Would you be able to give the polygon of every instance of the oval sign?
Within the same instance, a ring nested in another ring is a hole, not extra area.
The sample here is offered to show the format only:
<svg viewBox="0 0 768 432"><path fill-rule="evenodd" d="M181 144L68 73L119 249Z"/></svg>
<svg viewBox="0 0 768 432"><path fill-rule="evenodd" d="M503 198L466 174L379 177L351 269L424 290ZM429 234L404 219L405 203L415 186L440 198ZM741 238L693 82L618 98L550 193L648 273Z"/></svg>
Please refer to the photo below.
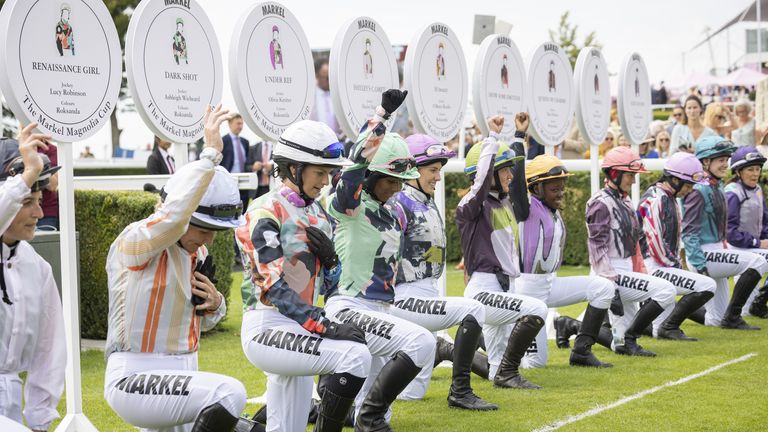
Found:
<svg viewBox="0 0 768 432"><path fill-rule="evenodd" d="M207 105L215 105L222 99L223 71L220 48L214 29L207 15L195 0L152 1L148 0L140 3L137 9L133 12L126 37L126 65L129 88L134 98L137 110L145 122L155 134L171 142L190 143L202 138L204 125L204 112Z"/></svg>
<svg viewBox="0 0 768 432"><path fill-rule="evenodd" d="M121 52L118 35L109 12L101 0L69 0L65 2L50 0L10 0L5 3L0 18L0 56L3 60L0 65L0 86L8 104L18 119L26 123L38 122L38 129L60 142L72 142L90 137L107 124L117 102L122 75Z"/></svg>
<svg viewBox="0 0 768 432"><path fill-rule="evenodd" d="M277 2L265 2L253 6L239 21L234 29L229 54L229 73L234 99L248 126L264 139L276 141L285 128L298 121L309 118L314 102L315 83L314 78L314 66L308 40L299 22L287 8Z"/></svg>
<svg viewBox="0 0 768 432"><path fill-rule="evenodd" d="M647 70L642 57L636 53L631 53L625 59L619 75L619 85L617 102L619 119L623 133L632 144L639 145L646 137L652 117L651 106L651 94Z"/></svg>
<svg viewBox="0 0 768 432"><path fill-rule="evenodd" d="M381 99L381 94L388 89L399 88L399 79L397 65L391 43L379 23L368 17L357 17L343 26L337 34L329 57L330 73L330 89L335 113L346 136L355 137L363 124L372 116Z"/></svg>
<svg viewBox="0 0 768 432"><path fill-rule="evenodd" d="M586 48L581 50L576 63L574 78L576 86L577 112L577 121L581 134L592 144L598 145L604 140L610 123L611 97L607 65L599 49L595 48Z"/></svg>
<svg viewBox="0 0 768 432"><path fill-rule="evenodd" d="M446 24L434 23L429 25L415 36L407 50L404 65L404 86L409 92L406 102L410 116L417 131L431 136L443 142L449 141L459 132L464 120L468 96L468 75L463 50L455 34Z"/></svg>
<svg viewBox="0 0 768 432"><path fill-rule="evenodd" d="M473 101L475 116L483 134L488 135L489 131L485 119L494 115L503 115L505 119L505 125L500 135L502 140L509 142L514 138L515 126L514 118L517 113L525 110L525 90L527 86L525 74L525 67L519 51L514 42L508 36L496 34L487 36L481 44L475 65L473 88Z"/></svg>
<svg viewBox="0 0 768 432"><path fill-rule="evenodd" d="M530 132L539 143L551 146L560 144L566 137L570 130L576 106L575 99L575 91L570 62L561 47L554 43L548 42L542 44L531 53L528 58L528 85L527 92L529 96L528 107L530 118Z"/></svg>

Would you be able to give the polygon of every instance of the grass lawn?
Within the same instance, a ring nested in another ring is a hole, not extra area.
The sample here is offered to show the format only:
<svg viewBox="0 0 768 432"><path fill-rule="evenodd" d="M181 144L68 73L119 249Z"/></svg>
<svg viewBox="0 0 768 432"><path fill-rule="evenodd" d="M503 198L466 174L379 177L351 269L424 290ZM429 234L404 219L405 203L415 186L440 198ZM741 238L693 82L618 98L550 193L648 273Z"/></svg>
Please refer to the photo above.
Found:
<svg viewBox="0 0 768 432"><path fill-rule="evenodd" d="M606 405L638 392L703 371L711 367L749 353L757 353L756 357L731 365L689 382L667 388L594 416L583 419L560 429L564 431L752 431L765 430L768 395L765 382L768 375L768 321L748 317L751 323L763 326L759 332L725 331L688 322L683 326L687 333L703 340L693 343L658 341L644 336L641 344L658 353L658 358L631 358L615 355L600 346L594 349L599 358L614 363L614 368L606 370L587 370L568 367L568 351L557 349L551 340L549 365L546 369L526 370L525 376L545 389L538 391L497 390L490 382L473 379L474 391L487 400L499 404L500 410L488 413L474 413L449 409L445 400L450 383L450 368L437 368L424 401L395 402L392 426L399 431L472 431L474 427L481 427L483 432L533 430L601 405ZM238 273L234 279L229 315L218 331L203 338L199 357L201 370L220 373L237 378L245 384L250 398L265 392L265 376L247 361L240 346L241 299L239 289L241 277ZM133 431L109 407L103 399L104 360L102 352L88 351L81 354L85 413L100 431ZM448 277L450 295L462 295L464 276L451 265ZM583 311L585 304L560 308L560 314L576 316ZM589 269L570 267L560 272L561 276L586 274ZM250 404L245 411L251 415L258 407ZM58 410L64 416L65 406L63 397Z"/></svg>

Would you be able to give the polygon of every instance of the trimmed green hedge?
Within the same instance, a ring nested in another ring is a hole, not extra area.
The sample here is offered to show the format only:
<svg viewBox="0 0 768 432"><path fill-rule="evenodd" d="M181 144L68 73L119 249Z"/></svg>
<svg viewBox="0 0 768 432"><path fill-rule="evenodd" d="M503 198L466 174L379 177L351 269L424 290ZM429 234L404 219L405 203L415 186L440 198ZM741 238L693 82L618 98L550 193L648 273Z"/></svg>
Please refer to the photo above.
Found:
<svg viewBox="0 0 768 432"><path fill-rule="evenodd" d="M104 339L107 333L108 303L106 260L110 245L128 224L146 217L152 213L157 202L157 195L144 192L112 191L79 191L75 192L75 206L76 228L79 233L80 257L80 292L81 336L85 338ZM231 270L234 262L233 235L232 229L218 234L209 250L215 261L217 268L216 276L218 280L217 287L229 302L229 293L232 282Z"/></svg>
<svg viewBox="0 0 768 432"><path fill-rule="evenodd" d="M566 265L589 265L587 246L587 234L585 220L586 203L590 197L590 174L586 172L578 172L568 179L565 197L565 207L562 212L566 227L567 235L565 251L563 259ZM455 212L460 199L458 192L469 187L469 181L463 173L449 173L445 176L446 196L446 215L447 257L448 261L459 261L461 257L461 250L460 237L455 222ZM641 191L645 190L650 184L658 179L659 173L641 174Z"/></svg>

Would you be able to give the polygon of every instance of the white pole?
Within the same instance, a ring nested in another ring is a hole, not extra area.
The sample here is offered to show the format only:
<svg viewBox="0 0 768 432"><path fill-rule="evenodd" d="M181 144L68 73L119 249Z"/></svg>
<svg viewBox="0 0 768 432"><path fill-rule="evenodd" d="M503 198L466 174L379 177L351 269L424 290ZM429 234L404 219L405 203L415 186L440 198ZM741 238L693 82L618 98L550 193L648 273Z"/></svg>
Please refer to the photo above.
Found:
<svg viewBox="0 0 768 432"><path fill-rule="evenodd" d="M637 173L635 178L636 180L631 189L631 197L633 208L637 208L639 203L640 195L640 177ZM633 150L636 152L639 152L639 145L634 143L631 144Z"/></svg>
<svg viewBox="0 0 768 432"><path fill-rule="evenodd" d="M756 0L756 10L757 32L757 54L758 66L757 71L762 73L762 61L761 56L762 48L761 15L761 0Z"/></svg>
<svg viewBox="0 0 768 432"><path fill-rule="evenodd" d="M599 178L599 145L592 143L590 145L591 149L590 154L590 176L591 196L595 195L600 189Z"/></svg>
<svg viewBox="0 0 768 432"><path fill-rule="evenodd" d="M172 146L173 157L176 170L187 164L189 161L189 144L181 143L173 143Z"/></svg>
<svg viewBox="0 0 768 432"><path fill-rule="evenodd" d="M437 182L434 193L435 203L437 207L444 224L446 224L445 197L445 171L441 171L442 181ZM446 275L447 269L447 265L438 281L439 296L443 297L447 295L447 279ZM451 339L446 330L440 330L438 335L450 341Z"/></svg>
<svg viewBox="0 0 768 432"><path fill-rule="evenodd" d="M79 297L78 288L78 268L75 229L74 196L73 163L73 143L59 143L59 162L62 166L59 176L59 207L61 227L60 238L62 297L68 360L65 372L66 386L66 401L67 413L65 417L57 428L55 432L64 432L77 431L88 432L97 430L83 413L80 356Z"/></svg>

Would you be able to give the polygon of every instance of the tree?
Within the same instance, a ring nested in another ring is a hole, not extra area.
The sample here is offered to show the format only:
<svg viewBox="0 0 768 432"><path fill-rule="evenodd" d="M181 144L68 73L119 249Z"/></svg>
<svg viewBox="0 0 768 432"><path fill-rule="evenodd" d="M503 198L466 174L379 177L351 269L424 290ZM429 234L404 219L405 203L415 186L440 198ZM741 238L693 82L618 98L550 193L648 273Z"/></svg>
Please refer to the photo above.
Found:
<svg viewBox="0 0 768 432"><path fill-rule="evenodd" d="M577 34L578 26L569 22L570 11L565 11L560 18L559 25L557 31L549 30L550 40L556 43L564 50L570 61L573 68L575 66L578 56L582 48L591 46L599 48L603 46L596 40L595 31L590 32L584 39L580 46L577 41Z"/></svg>
<svg viewBox="0 0 768 432"><path fill-rule="evenodd" d="M125 37L130 19L130 15L141 0L104 0L105 4L109 10L115 24L118 33L123 54L121 61L121 75L122 77L119 98L124 98L128 92L124 58L125 42ZM122 130L118 127L117 118L117 106L110 116L112 153L119 147L120 137Z"/></svg>

